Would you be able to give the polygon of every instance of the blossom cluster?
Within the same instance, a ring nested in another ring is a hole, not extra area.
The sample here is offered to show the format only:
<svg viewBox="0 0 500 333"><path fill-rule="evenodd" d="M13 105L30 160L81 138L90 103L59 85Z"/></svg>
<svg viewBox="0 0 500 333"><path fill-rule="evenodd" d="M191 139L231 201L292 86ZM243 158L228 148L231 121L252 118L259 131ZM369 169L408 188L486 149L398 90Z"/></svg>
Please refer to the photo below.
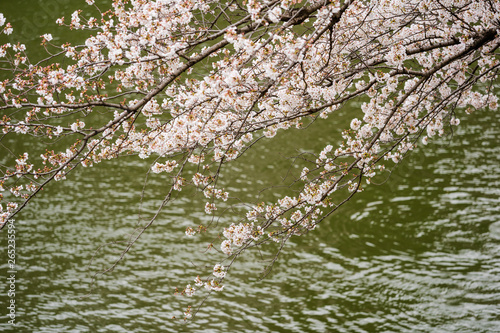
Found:
<svg viewBox="0 0 500 333"><path fill-rule="evenodd" d="M0 79L0 126L5 137L29 135L52 142L70 142L61 151L45 150L39 155L16 151L1 172L0 185L0 225L23 208L43 186L54 180L63 180L78 164L86 167L125 155L137 155L140 159L156 158L149 170L170 180L170 190L181 191L188 186L194 186L206 197L204 211L214 217L218 212L218 201L230 201L229 193L216 183L225 165L238 158L262 138L271 139L284 130L307 127L311 120L331 121L343 105L353 100L359 101L340 137L331 138L294 180L299 189L272 202L251 205L244 218L219 231L221 252L228 258L237 256L251 246L269 241L284 242L293 235L301 235L312 229L390 166L398 163L418 145L449 133L448 129L461 123L462 116L484 108L498 110L496 84L500 61L498 51L500 43L500 4L496 1L463 0L353 1L299 0L254 0L236 1L226 5L214 0L113 0L111 11L100 11L100 17L88 17L81 9L56 22L71 28L91 31L83 45L57 44L52 34L44 32L39 35L42 46L50 53L44 61L31 61L22 42L0 44L0 61L11 68L11 76ZM186 287L184 293L191 297L199 287L220 292L228 267L214 266L213 277ZM3 34L12 34L13 26L0 13L0 29ZM187 228L186 235L193 236L202 229ZM52 54L65 58L58 64ZM88 5L98 6L93 0L85 0Z"/></svg>

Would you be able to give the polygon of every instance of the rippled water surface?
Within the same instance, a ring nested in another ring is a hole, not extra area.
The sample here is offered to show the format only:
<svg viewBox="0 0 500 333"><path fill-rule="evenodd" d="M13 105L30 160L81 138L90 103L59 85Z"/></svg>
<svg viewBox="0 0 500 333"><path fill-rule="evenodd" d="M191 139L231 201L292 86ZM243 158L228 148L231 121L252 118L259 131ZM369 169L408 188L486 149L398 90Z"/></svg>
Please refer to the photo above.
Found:
<svg viewBox="0 0 500 333"><path fill-rule="evenodd" d="M496 332L500 324L500 116L490 111L478 111L465 119L453 137L419 150L397 169L385 184L369 188L306 236L292 239L269 274L263 278L259 278L271 248L249 254L238 262L228 276L224 292L208 298L192 323L184 324L171 316L180 317L189 300L173 293L194 278L204 266L213 264L213 257L203 253L209 239L185 239L184 228L209 221L203 212L203 198L184 194L165 210L113 273L100 277L94 286L90 286L91 274L110 263L122 245L111 245L88 266L95 250L102 244L123 239L136 226L140 204L144 219L152 215L166 191L164 180L160 177L150 178L141 204L141 193L147 164L133 159L125 159L75 173L68 180L49 187L17 220L16 244L18 269L16 278L17 332L347 332ZM264 144L232 168L225 181L232 190L250 201L257 191L279 178L290 161L279 157L292 154L294 143L313 142L310 149L320 149L341 124L332 123L320 126L316 131L285 134L279 143ZM54 11L64 11L55 16L70 16L70 1L54 1ZM3 277L7 274L6 252L2 249L0 267ZM2 282L2 309L6 308L6 284ZM225 214L218 223L231 224L231 214ZM3 316L0 331L10 329ZM6 237L0 237L1 248L6 249ZM34 5L30 9L36 13L44 10Z"/></svg>

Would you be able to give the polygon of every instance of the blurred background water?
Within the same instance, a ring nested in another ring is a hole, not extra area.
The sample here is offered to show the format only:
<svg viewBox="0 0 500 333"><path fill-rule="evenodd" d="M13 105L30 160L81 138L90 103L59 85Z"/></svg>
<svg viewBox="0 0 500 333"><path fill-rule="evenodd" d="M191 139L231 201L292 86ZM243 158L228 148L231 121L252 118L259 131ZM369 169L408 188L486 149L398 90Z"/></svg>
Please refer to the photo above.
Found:
<svg viewBox="0 0 500 333"><path fill-rule="evenodd" d="M148 163L136 158L126 158L75 172L65 181L50 185L16 220L17 273L16 278L16 326L14 330L7 324L7 282L2 278L0 331L31 332L465 332L495 332L500 325L500 115L484 109L465 118L453 137L429 145L425 150L418 150L396 169L385 184L369 187L308 235L291 239L270 274L259 280L260 273L266 264L266 253L252 252L238 262L228 276L224 292L211 296L200 309L194 321L186 324L171 317L182 317L182 310L197 303L174 293L176 287L183 288L207 265L213 265L213 257L203 253L208 239L187 239L184 234L186 227L208 222L201 197L186 194L179 197L165 210L112 273L101 277L92 289L91 274L107 265L121 244L112 245L88 267L94 252L101 244L124 239L136 226L139 210L145 219L153 213L166 192L166 181L158 176L149 178L141 204L141 194ZM261 188L276 182L290 163L286 157L295 154L295 146L305 142L308 149L318 151L345 126L347 109L342 120L328 120L311 131L284 133L271 142L264 142L230 168L222 179L232 192L250 201ZM75 8L85 7L84 1L57 0L45 1L2 1L0 8L27 45L34 47L38 42L35 37L53 31L55 18L69 16ZM0 273L7 278L7 241L4 232L0 238ZM219 220L220 225L233 222L229 213ZM73 33L58 28L60 38L67 38Z"/></svg>

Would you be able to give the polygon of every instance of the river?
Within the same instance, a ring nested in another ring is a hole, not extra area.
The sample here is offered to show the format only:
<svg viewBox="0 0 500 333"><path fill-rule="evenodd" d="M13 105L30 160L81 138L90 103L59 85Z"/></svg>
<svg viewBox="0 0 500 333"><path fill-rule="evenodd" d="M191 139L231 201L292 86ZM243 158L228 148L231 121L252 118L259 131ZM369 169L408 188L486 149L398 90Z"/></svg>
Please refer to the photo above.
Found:
<svg viewBox="0 0 500 333"><path fill-rule="evenodd" d="M101 164L95 168L78 170L65 181L49 185L38 198L16 217L16 328L12 328L5 317L9 284L2 278L0 331L33 332L495 332L500 325L500 114L483 109L464 118L453 136L417 149L384 184L369 187L308 235L292 239L269 274L261 279L260 274L266 263L266 247L261 255L252 252L240 259L228 276L224 291L208 297L191 323L182 321L182 312L188 304L197 305L202 299L189 299L175 294L175 287L182 288L199 273L199 267L214 262L203 252L208 239L184 237L186 227L208 222L203 210L203 198L186 194L171 203L112 273L100 277L95 285L91 285L91 275L111 262L121 244L111 245L88 266L99 245L122 239L135 228L139 212L146 218L151 215L166 192L162 177L150 177L141 201L141 193L149 164L134 157ZM236 194L247 199L282 176L299 142L310 142L308 149L318 151L348 120L329 120L310 131L283 133L275 140L263 143L229 169L222 181ZM75 4L65 0L45 2L25 0L0 4L0 10L31 45L59 15L69 17ZM0 271L3 277L8 277L6 236L0 236ZM232 216L225 214L218 223L229 224Z"/></svg>

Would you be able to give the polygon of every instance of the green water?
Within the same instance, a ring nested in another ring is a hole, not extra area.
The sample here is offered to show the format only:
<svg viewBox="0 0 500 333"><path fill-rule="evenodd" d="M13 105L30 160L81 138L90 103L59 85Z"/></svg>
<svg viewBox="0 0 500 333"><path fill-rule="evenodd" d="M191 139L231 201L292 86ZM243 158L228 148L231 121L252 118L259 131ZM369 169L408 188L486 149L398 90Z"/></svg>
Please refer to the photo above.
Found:
<svg viewBox="0 0 500 333"><path fill-rule="evenodd" d="M16 220L16 324L15 329L7 324L7 242L3 232L0 238L0 288L0 331L27 332L496 332L500 323L500 114L488 111L479 111L465 119L453 137L428 146L428 151L418 150L396 170L384 185L370 187L306 236L292 239L269 274L263 280L258 279L272 248L263 248L262 254L252 252L238 262L228 276L224 292L208 298L192 323L173 320L189 304L196 305L201 299L188 299L174 294L175 288L186 286L206 264L213 264L214 257L204 253L208 239L187 239L184 234L184 228L209 221L203 210L203 197L184 194L175 200L144 235L113 273L100 278L94 288L90 288L91 274L109 263L119 245L111 246L89 269L88 264L95 250L104 243L122 239L134 229L141 213L144 218L150 217L167 191L166 180L160 176L150 177L141 205L141 194L148 165L145 161L129 158L102 164L92 169L80 169L66 181L50 185ZM263 142L224 173L222 183L246 202L255 201L259 190L280 181L291 162L286 157L297 154L296 147L300 145L316 152L333 139L348 119L345 113L358 112L353 108L308 130L284 133L276 140ZM0 1L0 9L32 45L36 36L47 32L56 17L71 15L75 1ZM234 216L225 213L218 223L222 225L234 222ZM273 197L273 191L266 191L262 197Z"/></svg>

